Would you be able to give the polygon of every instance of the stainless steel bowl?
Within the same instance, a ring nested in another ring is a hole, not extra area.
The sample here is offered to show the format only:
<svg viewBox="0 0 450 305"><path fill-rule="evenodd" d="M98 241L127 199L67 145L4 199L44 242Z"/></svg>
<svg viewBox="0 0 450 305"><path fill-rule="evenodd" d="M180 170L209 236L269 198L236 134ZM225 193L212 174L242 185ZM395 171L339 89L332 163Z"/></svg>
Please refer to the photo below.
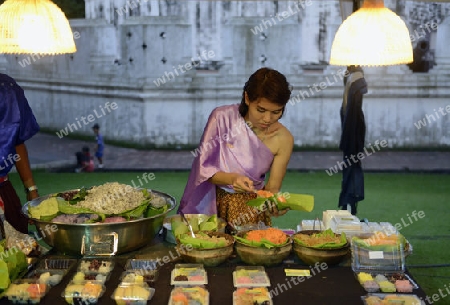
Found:
<svg viewBox="0 0 450 305"><path fill-rule="evenodd" d="M113 254L119 254L129 252L138 249L151 242L161 228L165 217L176 205L176 199L168 194L153 190L149 190L157 195L164 197L171 207L164 213L151 217L117 223L68 224L64 223L59 223L31 218L36 226L39 236L49 245L59 252L75 255ZM28 209L29 206L36 206L53 195L48 195L37 198L25 204L22 209L22 213L29 218Z"/></svg>

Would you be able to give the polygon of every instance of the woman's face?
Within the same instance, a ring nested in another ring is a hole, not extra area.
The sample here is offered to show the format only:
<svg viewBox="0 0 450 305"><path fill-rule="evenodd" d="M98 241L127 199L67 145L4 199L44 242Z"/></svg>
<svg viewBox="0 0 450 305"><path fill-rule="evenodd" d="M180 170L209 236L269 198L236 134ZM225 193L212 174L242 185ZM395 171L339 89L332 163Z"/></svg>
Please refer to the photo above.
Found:
<svg viewBox="0 0 450 305"><path fill-rule="evenodd" d="M264 131L271 125L279 120L282 114L284 107L274 103L265 98L261 98L256 100L252 102L249 101L247 94L245 94L245 101L249 109L246 116L245 115L245 120L251 123L252 128L255 128L259 130Z"/></svg>

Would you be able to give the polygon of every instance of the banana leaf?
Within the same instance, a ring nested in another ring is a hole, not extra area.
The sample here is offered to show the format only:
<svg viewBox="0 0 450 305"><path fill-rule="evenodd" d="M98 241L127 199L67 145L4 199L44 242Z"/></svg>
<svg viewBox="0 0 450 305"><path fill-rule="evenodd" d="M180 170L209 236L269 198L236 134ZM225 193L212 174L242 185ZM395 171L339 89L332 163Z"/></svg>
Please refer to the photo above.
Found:
<svg viewBox="0 0 450 305"><path fill-rule="evenodd" d="M56 217L62 213L57 213L52 215L46 216L42 216L41 215L40 220L49 222L53 220L52 219Z"/></svg>
<svg viewBox="0 0 450 305"><path fill-rule="evenodd" d="M65 201L61 198L56 197L51 197L42 201L39 205L33 206L29 206L28 212L31 218L40 219L43 217L52 216L58 213L59 209L58 204L59 206L59 202Z"/></svg>
<svg viewBox="0 0 450 305"><path fill-rule="evenodd" d="M189 230L188 226L183 222L173 219L171 222L171 228L173 233L175 237L179 237L179 236L188 232Z"/></svg>
<svg viewBox="0 0 450 305"><path fill-rule="evenodd" d="M107 216L105 214L96 212L86 208L74 206L72 205L67 201L58 201L58 207L59 211L63 214L84 214L82 213L90 214L94 214L98 215L101 219L102 222L106 217Z"/></svg>
<svg viewBox="0 0 450 305"><path fill-rule="evenodd" d="M133 218L138 218L142 216L143 216L144 212L147 209L149 201L147 200L145 200L142 204L133 209L123 212L118 214L118 216L121 216L129 220Z"/></svg>
<svg viewBox="0 0 450 305"><path fill-rule="evenodd" d="M269 241L265 239L260 239L262 240L258 242L256 241L252 241L242 237L236 236L234 236L235 239L241 242L250 246L257 247L264 247L270 249L276 247L281 247L289 243L289 239L287 238L285 243L281 244L276 244Z"/></svg>
<svg viewBox="0 0 450 305"><path fill-rule="evenodd" d="M199 230L202 231L217 231L218 227L217 215L213 215L206 220L202 222L200 222L199 226Z"/></svg>
<svg viewBox="0 0 450 305"><path fill-rule="evenodd" d="M0 260L0 289L7 289L10 283L10 279L9 275L8 266L6 262L2 260Z"/></svg>
<svg viewBox="0 0 450 305"><path fill-rule="evenodd" d="M211 249L223 247L227 245L227 241L225 239L221 240L216 240L214 241L206 238L210 237L206 234L202 233L197 233L195 238L187 234L183 234L179 236L179 240L181 244L185 244L186 245L190 244L193 248L200 249Z"/></svg>
<svg viewBox="0 0 450 305"><path fill-rule="evenodd" d="M84 187L82 187L78 192L78 193L73 196L71 200L68 201L69 204L74 205L81 201L83 201L88 194L88 190ZM63 193L57 193L52 196L58 197L62 197Z"/></svg>
<svg viewBox="0 0 450 305"><path fill-rule="evenodd" d="M346 243L347 245L347 239L345 233L342 233L340 237L340 241L336 243L337 242L325 242L317 244L311 246L306 244L302 241L294 237L294 242L295 242L300 245L310 248L321 249L335 249L342 248ZM335 233L330 229L328 229L324 231L319 233L314 234L312 235L319 238L321 237L328 236L335 237Z"/></svg>
<svg viewBox="0 0 450 305"><path fill-rule="evenodd" d="M164 207L157 208L153 207L150 205L148 205L148 207L144 214L144 217L150 217L158 215L163 213L168 210L168 205L162 206Z"/></svg>
<svg viewBox="0 0 450 305"><path fill-rule="evenodd" d="M272 196L267 198L259 197L248 201L247 205L254 207L260 210L264 210L267 209L269 202L266 206L266 201L276 204L277 208L281 210L288 208L295 210L309 212L313 211L314 205L314 196L310 195L302 194L294 194L290 193L287 199L286 197L286 202L282 202L277 199L277 195Z"/></svg>

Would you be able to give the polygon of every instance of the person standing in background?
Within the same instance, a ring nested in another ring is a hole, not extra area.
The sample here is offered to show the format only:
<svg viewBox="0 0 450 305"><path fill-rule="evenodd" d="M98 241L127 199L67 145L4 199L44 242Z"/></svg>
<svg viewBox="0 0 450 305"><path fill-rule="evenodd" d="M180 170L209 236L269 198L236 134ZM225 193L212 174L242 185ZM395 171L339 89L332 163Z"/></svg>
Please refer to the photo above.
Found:
<svg viewBox="0 0 450 305"><path fill-rule="evenodd" d="M99 163L98 168L103 168L103 160L104 144L103 137L100 133L99 128L100 130L100 126L97 124L95 124L92 128L96 136L95 156L96 157L97 157Z"/></svg>
<svg viewBox="0 0 450 305"><path fill-rule="evenodd" d="M36 134L40 129L26 98L23 89L18 85L14 79L4 74L0 74L0 182L0 207L4 212L5 219L17 230L25 234L28 234L28 220L21 212L22 205L18 196L14 188L8 178L8 174L11 170L14 165L25 188L28 201L39 197L38 190L33 177L28 158L28 153L25 142Z"/></svg>
<svg viewBox="0 0 450 305"><path fill-rule="evenodd" d="M364 151L366 127L364 114L362 109L363 101L363 95L368 92L367 84L365 80L363 70L358 66L348 66L344 80L345 90L342 105L340 110L341 126L342 130L339 148L343 153L343 159L345 164L350 164L350 166L344 168L342 172L341 192L339 198L338 206L343 210L349 210L351 214L356 215L358 202L364 200L364 178L361 161L358 158L357 162L350 162L350 156L356 156Z"/></svg>

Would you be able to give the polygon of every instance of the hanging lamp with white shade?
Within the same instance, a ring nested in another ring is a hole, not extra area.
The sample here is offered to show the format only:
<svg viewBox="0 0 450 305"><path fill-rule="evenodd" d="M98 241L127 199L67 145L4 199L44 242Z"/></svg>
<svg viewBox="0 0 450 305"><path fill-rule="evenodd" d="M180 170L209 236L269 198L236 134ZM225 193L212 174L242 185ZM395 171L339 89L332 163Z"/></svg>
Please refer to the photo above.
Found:
<svg viewBox="0 0 450 305"><path fill-rule="evenodd" d="M330 64L346 66L352 65L369 66L380 66L402 64L406 64L413 61L413 50L409 32L405 23L402 19L389 9L385 7L383 0L365 0L362 7L348 17L341 25L336 34L332 45L330 59Z"/></svg>
<svg viewBox="0 0 450 305"><path fill-rule="evenodd" d="M34 54L51 55L71 53L77 52L70 24L64 14L58 6L49 0L6 0L0 7L0 53L13 54Z"/></svg>

